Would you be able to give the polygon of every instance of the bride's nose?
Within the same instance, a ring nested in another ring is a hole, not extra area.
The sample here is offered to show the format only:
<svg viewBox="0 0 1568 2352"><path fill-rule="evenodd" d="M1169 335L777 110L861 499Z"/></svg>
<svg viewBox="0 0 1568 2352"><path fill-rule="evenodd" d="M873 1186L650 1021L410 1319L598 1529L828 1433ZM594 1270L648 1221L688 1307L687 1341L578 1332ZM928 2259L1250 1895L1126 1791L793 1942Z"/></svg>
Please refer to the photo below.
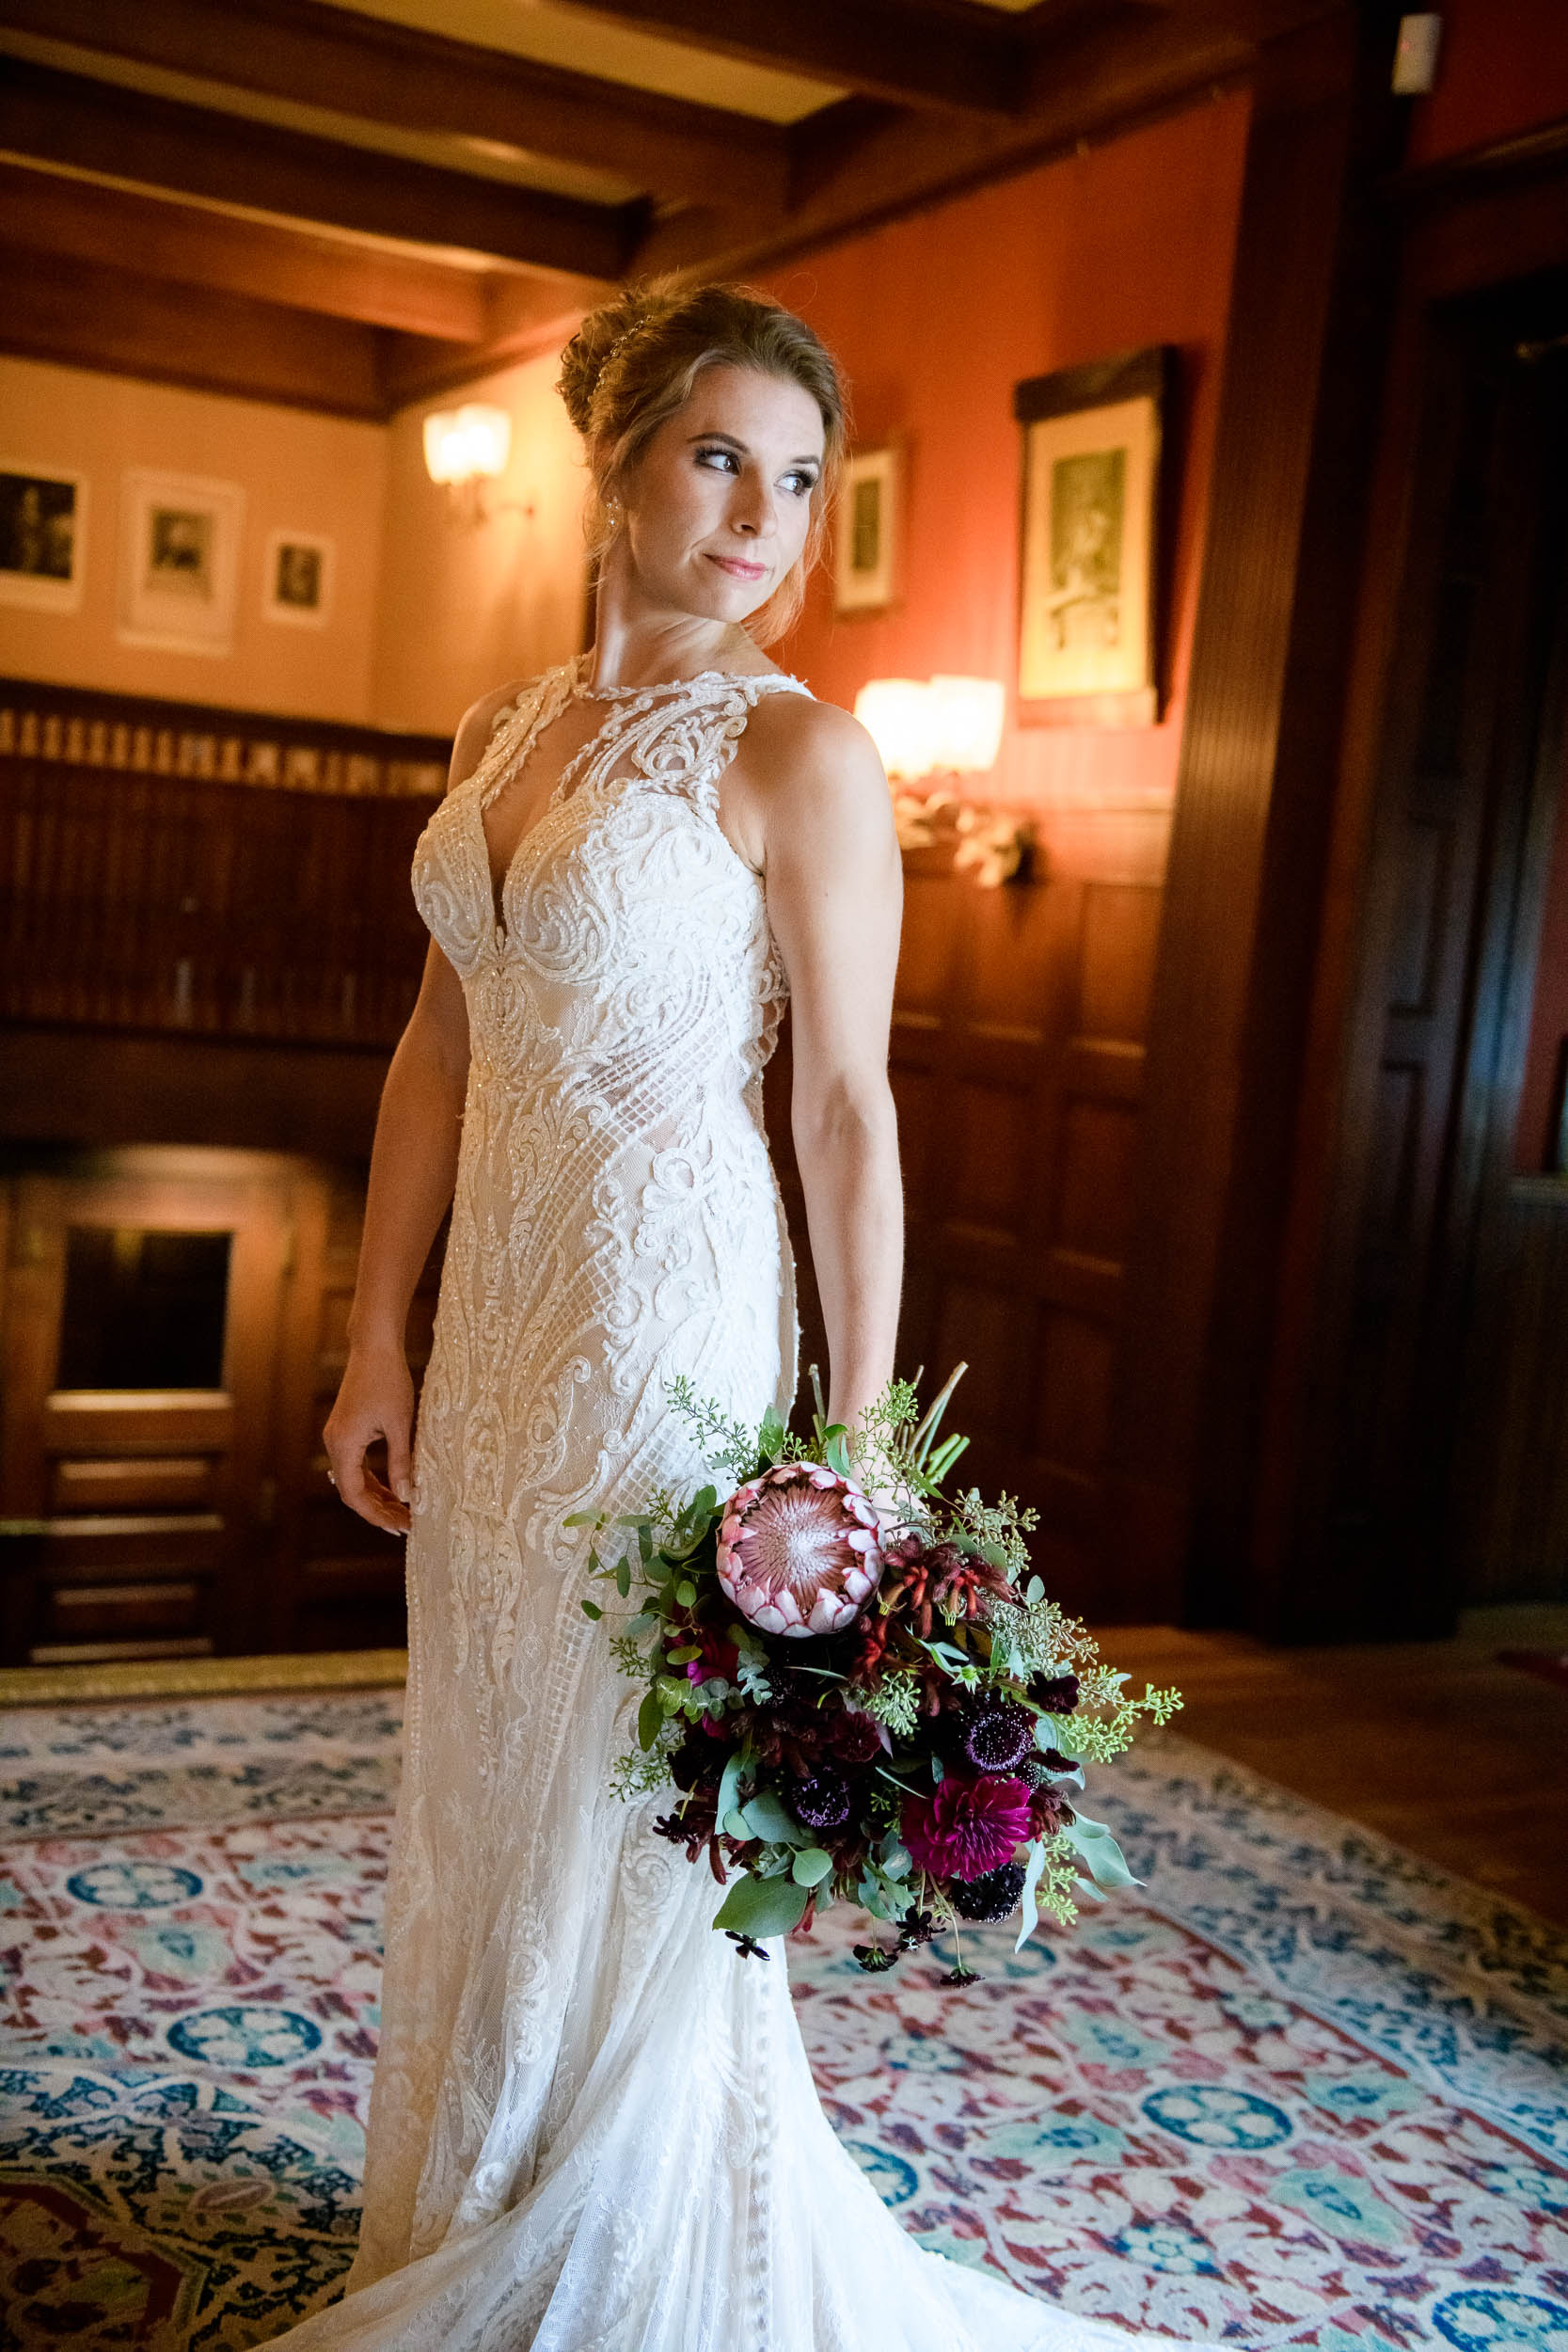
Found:
<svg viewBox="0 0 1568 2352"><path fill-rule="evenodd" d="M748 537L769 537L777 532L778 518L771 489L765 481L737 483L729 518L732 526Z"/></svg>

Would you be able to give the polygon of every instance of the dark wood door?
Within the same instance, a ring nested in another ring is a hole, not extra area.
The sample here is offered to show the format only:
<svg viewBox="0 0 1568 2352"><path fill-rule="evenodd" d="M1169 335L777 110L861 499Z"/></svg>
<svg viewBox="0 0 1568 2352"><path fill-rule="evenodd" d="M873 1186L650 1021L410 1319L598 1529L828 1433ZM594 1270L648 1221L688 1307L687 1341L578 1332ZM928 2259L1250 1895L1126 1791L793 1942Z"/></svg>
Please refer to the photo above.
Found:
<svg viewBox="0 0 1568 2352"><path fill-rule="evenodd" d="M22 1173L11 1184L0 1517L42 1521L44 1537L25 1590L8 1595L8 1662L44 1664L256 1649L265 1624L266 1561L277 1492L273 1474L275 1384L280 1312L293 1240L288 1192L275 1173L234 1169L245 1154L118 1152L96 1166Z"/></svg>
<svg viewBox="0 0 1568 2352"><path fill-rule="evenodd" d="M1562 364L1549 345L1568 325L1568 285L1540 280L1433 314L1420 436L1413 455L1411 534L1386 707L1384 763L1363 928L1362 972L1340 1151L1339 1312L1323 1373L1321 1502L1299 1530L1298 1573L1279 1630L1441 1634L1476 1581L1474 1547L1491 1508L1481 1491L1518 1468L1495 1384L1528 1291L1506 1271L1540 1205L1510 1184L1511 1149L1539 913L1531 913L1549 844L1541 796L1560 773L1562 637L1568 623L1568 462ZM1535 1280L1554 1293L1538 1328L1566 1327L1568 1252L1549 1242L1535 1251ZM1557 1482L1568 1481L1568 1431L1557 1421ZM1539 1370L1562 1350L1534 1347Z"/></svg>

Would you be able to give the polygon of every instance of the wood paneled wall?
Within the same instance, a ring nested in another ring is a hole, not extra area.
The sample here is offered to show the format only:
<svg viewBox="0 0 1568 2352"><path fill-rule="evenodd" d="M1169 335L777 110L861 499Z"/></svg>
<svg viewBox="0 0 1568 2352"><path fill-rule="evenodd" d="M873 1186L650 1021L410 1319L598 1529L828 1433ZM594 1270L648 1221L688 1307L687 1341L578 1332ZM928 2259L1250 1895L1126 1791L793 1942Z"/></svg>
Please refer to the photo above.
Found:
<svg viewBox="0 0 1568 2352"><path fill-rule="evenodd" d="M1138 1158L1144 1057L1168 818L1161 811L1078 811L1045 813L1025 878L989 891L955 875L939 850L913 851L907 860L905 930L896 993L891 1066L900 1126L908 1240L897 1367L908 1375L923 1365L927 1396L960 1359L969 1364L947 1422L972 1437L965 1470L984 1490L1006 1489L1039 1512L1037 1558L1065 1605L1103 1614L1119 1600L1106 1556L1112 1399L1122 1332L1125 1263ZM819 1314L810 1293L803 1212L787 1143L787 1031L768 1087L772 1150L785 1186L797 1255L804 1275L802 1366L824 1349Z"/></svg>

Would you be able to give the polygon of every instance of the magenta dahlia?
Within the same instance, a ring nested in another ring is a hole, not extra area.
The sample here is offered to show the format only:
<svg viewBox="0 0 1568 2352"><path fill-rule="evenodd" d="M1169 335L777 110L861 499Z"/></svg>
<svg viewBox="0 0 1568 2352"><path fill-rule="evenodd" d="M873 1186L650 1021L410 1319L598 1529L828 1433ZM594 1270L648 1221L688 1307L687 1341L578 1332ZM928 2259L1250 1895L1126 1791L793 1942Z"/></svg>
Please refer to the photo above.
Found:
<svg viewBox="0 0 1568 2352"><path fill-rule="evenodd" d="M1030 1836L1030 1790L1022 1781L1011 1775L982 1773L973 1779L950 1771L928 1798L907 1798L902 1810L901 1836L917 1867L935 1877L974 1881L1010 1862L1016 1846Z"/></svg>
<svg viewBox="0 0 1568 2352"><path fill-rule="evenodd" d="M877 1588L883 1565L876 1509L866 1497L843 1478L816 1464L786 1461L742 1486L725 1503L717 1543L717 1573L722 1589L743 1617L765 1632L796 1637L833 1632L851 1623Z"/></svg>

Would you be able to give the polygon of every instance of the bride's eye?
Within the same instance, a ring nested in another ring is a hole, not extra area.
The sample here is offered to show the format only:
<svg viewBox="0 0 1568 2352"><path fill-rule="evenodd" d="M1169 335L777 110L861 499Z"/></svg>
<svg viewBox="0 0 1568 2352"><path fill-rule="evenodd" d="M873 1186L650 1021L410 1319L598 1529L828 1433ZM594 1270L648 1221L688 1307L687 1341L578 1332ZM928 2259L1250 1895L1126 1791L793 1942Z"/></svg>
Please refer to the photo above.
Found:
<svg viewBox="0 0 1568 2352"><path fill-rule="evenodd" d="M816 485L817 478L814 472L805 469L794 469L783 478L794 496L800 497L808 496Z"/></svg>
<svg viewBox="0 0 1568 2352"><path fill-rule="evenodd" d="M710 461L717 460L733 469L737 469L737 461L733 452L718 446L699 449L697 453L697 462L701 465L707 465Z"/></svg>

